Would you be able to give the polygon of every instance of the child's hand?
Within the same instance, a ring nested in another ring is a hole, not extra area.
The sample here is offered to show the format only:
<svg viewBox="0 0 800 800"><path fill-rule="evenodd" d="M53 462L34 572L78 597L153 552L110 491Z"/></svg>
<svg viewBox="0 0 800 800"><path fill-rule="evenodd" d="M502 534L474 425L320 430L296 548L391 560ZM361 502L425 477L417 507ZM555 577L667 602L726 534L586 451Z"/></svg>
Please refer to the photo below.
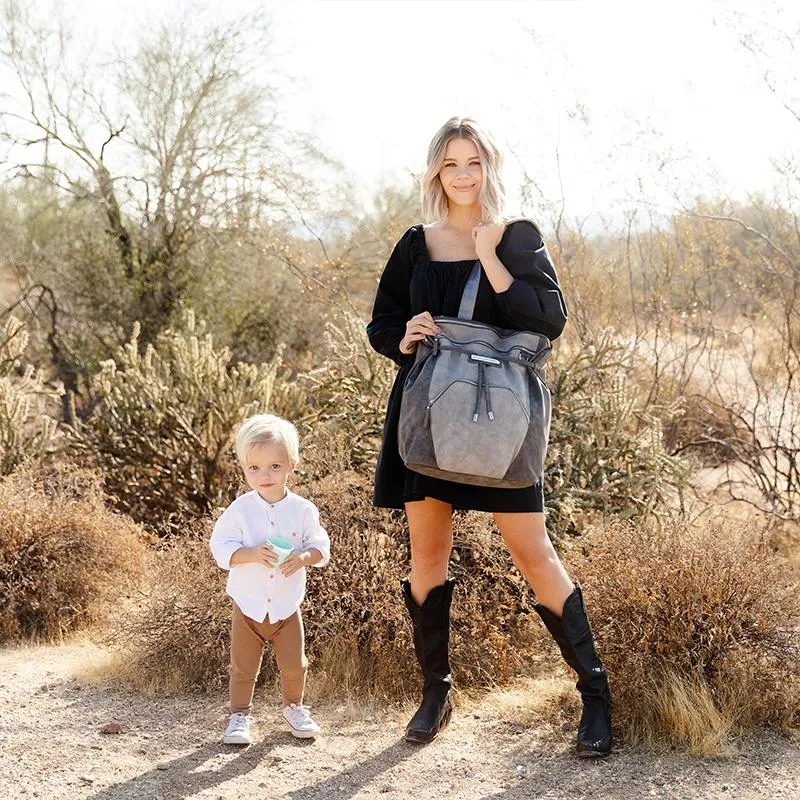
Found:
<svg viewBox="0 0 800 800"><path fill-rule="evenodd" d="M277 559L277 554L269 544L263 543L248 549L250 563L257 563L267 567L272 568L276 565Z"/></svg>
<svg viewBox="0 0 800 800"><path fill-rule="evenodd" d="M290 555L283 563L280 568L284 576L289 577L300 569L314 564L322 559L322 555L314 547L313 549L300 553Z"/></svg>

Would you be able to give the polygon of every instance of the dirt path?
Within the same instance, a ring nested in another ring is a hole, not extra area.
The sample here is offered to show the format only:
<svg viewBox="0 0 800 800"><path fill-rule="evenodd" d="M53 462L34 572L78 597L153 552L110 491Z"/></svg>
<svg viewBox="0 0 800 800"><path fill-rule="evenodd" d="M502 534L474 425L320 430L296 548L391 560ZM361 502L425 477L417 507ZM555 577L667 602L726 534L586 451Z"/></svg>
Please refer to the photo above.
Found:
<svg viewBox="0 0 800 800"><path fill-rule="evenodd" d="M572 733L547 724L527 725L495 697L464 708L463 702L448 731L432 744L419 749L400 740L403 715L381 716L374 710L316 702L314 712L325 734L312 742L296 742L281 725L267 698L261 697L256 743L245 750L219 743L226 719L224 696L157 700L74 677L88 664L104 655L89 643L73 643L59 647L0 648L0 798L92 798L96 800L182 800L186 798L285 798L313 800L385 797L396 800L450 797L513 800L525 798L742 798L746 800L797 800L800 796L800 738L790 742L767 733L751 741L732 759L711 761L674 754L652 755L627 747L603 762L585 763L570 756ZM101 735L100 728L112 720L122 724L120 735Z"/></svg>

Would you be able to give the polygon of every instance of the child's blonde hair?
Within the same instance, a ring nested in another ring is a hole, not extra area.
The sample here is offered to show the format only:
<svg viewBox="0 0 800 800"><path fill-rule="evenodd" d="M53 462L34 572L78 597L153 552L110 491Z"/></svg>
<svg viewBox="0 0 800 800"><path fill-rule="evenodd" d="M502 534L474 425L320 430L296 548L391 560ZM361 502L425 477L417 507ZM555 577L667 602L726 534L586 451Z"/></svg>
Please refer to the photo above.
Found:
<svg viewBox="0 0 800 800"><path fill-rule="evenodd" d="M242 423L237 432L235 445L236 453L240 463L244 464L246 455L251 447L268 443L278 443L283 445L293 468L299 463L299 437L295 426L289 421L272 414L258 414L250 417Z"/></svg>

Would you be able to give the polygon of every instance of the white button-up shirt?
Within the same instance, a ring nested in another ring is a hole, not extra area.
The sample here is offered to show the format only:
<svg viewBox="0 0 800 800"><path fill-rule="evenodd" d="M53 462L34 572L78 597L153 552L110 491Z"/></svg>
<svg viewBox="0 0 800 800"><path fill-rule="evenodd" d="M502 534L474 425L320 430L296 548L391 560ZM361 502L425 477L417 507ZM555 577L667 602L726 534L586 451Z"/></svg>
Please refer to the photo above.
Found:
<svg viewBox="0 0 800 800"><path fill-rule="evenodd" d="M314 566L324 567L330 559L330 541L325 529L321 527L317 508L312 502L291 492L278 502L270 503L253 490L235 499L217 520L209 542L210 548L217 563L222 569L229 570L226 591L245 615L262 623L268 614L271 623L287 618L295 612L304 598L306 583L306 571L303 567L289 577L285 577L278 566L270 568L258 563L230 565L231 557L236 550L265 543L270 536L278 536L293 542L295 554L314 548L322 554L323 560Z"/></svg>

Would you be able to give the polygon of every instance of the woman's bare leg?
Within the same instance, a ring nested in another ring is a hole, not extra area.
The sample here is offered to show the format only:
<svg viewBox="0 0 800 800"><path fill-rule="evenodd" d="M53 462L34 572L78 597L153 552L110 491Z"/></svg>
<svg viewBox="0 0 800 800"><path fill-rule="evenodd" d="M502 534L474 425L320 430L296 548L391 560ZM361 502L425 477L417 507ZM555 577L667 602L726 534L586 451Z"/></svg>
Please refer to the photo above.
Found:
<svg viewBox="0 0 800 800"><path fill-rule="evenodd" d="M544 514L532 512L494 513L494 519L515 564L532 587L539 602L554 613L561 616L565 601L574 590L574 585L566 571L546 532Z"/></svg>
<svg viewBox="0 0 800 800"><path fill-rule="evenodd" d="M408 521L411 547L411 563L410 580L412 597L419 606L423 603L432 588L443 584L446 579L450 554L453 542L452 525L452 508L450 504L430 498L424 500L406 503L405 507Z"/></svg>

